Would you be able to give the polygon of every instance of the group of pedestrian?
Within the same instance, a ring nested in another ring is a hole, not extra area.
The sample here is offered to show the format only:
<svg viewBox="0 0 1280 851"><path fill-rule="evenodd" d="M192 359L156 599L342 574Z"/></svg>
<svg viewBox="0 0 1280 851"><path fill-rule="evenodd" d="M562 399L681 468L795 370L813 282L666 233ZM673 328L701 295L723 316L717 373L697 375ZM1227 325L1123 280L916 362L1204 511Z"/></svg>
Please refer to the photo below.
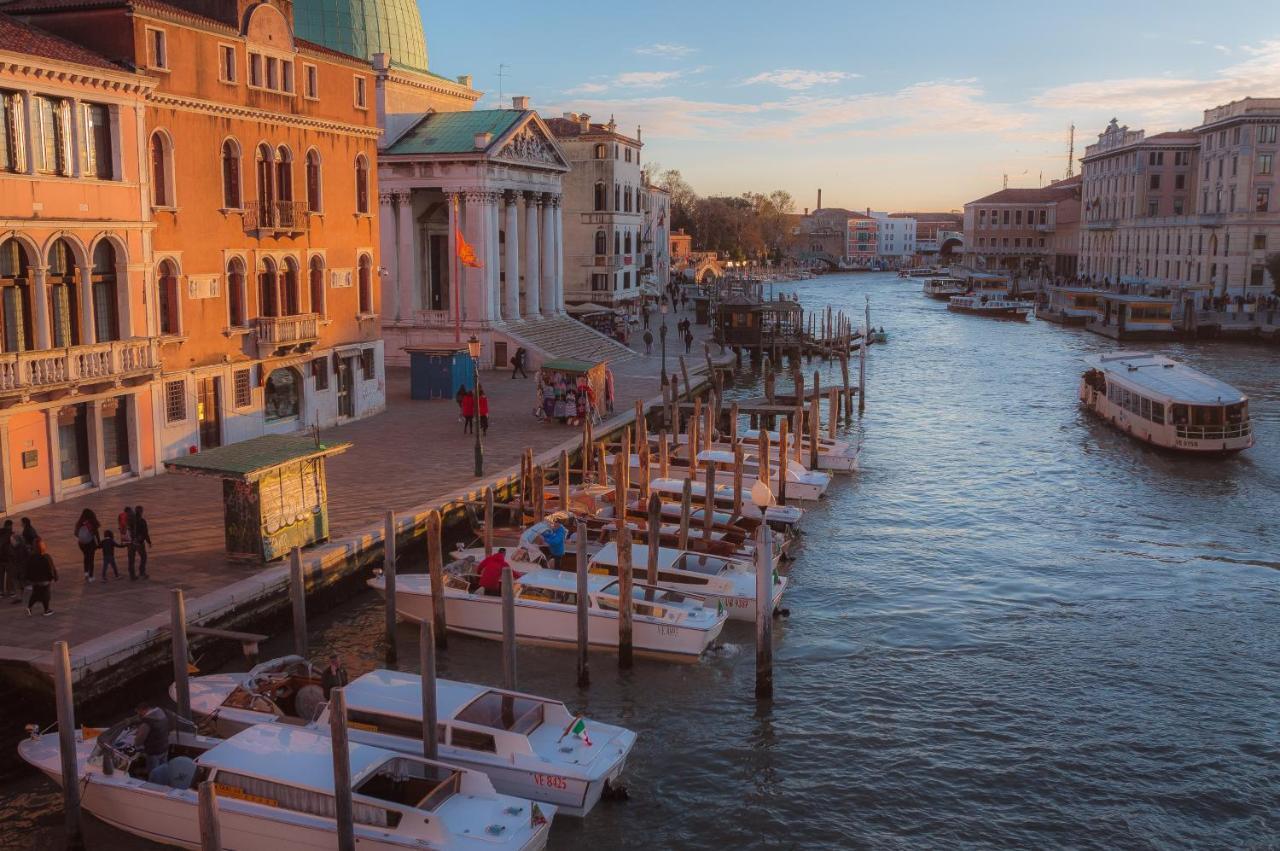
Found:
<svg viewBox="0 0 1280 851"><path fill-rule="evenodd" d="M23 517L20 521L20 528L15 531L12 518L5 520L0 530L0 597L14 597L12 604L25 604L27 615L32 615L34 605L41 604L44 616L52 616L50 586L57 578L56 568L43 540L36 531L29 518Z"/></svg>
<svg viewBox="0 0 1280 851"><path fill-rule="evenodd" d="M102 552L102 582L108 581L108 569L117 580L121 578L117 563L116 550L123 550L126 555L129 580L150 578L147 572L148 552L152 543L149 533L149 525L141 505L124 507L117 516L117 530L104 529L92 509L83 509L73 532L82 555L84 580L88 583L94 583L96 554Z"/></svg>
<svg viewBox="0 0 1280 851"><path fill-rule="evenodd" d="M689 355L694 340L694 336L691 329L693 323L687 318L683 318L677 324L678 333L681 335L685 345L685 352Z"/></svg>
<svg viewBox="0 0 1280 851"><path fill-rule="evenodd" d="M489 404L487 396L482 388L478 391L478 396L464 385L459 390L455 397L460 409L460 415L463 422L463 434L473 433L478 416L481 436L487 435L489 420Z"/></svg>

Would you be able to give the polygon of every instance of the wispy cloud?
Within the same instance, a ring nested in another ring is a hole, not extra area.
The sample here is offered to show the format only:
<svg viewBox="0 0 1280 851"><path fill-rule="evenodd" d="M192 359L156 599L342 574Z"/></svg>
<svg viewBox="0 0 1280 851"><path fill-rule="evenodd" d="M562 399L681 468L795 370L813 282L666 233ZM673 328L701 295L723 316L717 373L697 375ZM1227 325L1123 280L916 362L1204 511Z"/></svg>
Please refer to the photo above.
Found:
<svg viewBox="0 0 1280 851"><path fill-rule="evenodd" d="M761 73L748 78L741 83L745 85L767 84L790 90L804 90L820 85L828 85L860 76L860 75L842 71L827 71L796 69L778 69Z"/></svg>
<svg viewBox="0 0 1280 851"><path fill-rule="evenodd" d="M633 52L642 55L678 58L684 57L696 52L696 48L686 45L675 43L655 43L650 45L633 48Z"/></svg>
<svg viewBox="0 0 1280 851"><path fill-rule="evenodd" d="M604 83L587 82L566 90L566 94L572 95L591 94L597 94L602 93L608 90L609 86Z"/></svg>
<svg viewBox="0 0 1280 851"><path fill-rule="evenodd" d="M649 88L662 86L682 76L682 71L635 71L621 73L614 78L614 85L621 87L634 88Z"/></svg>

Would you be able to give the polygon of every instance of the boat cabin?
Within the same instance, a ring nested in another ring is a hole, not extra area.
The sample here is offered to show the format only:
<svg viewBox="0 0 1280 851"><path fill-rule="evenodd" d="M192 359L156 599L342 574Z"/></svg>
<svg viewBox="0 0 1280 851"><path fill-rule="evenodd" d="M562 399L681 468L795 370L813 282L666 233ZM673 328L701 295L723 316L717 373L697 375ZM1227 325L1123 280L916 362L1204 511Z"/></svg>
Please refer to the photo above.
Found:
<svg viewBox="0 0 1280 851"><path fill-rule="evenodd" d="M1082 325L1095 315L1100 291L1087 287L1063 286L1050 286L1048 290L1048 302L1037 313L1038 318L1070 325Z"/></svg>
<svg viewBox="0 0 1280 851"><path fill-rule="evenodd" d="M1093 316L1086 321L1086 329L1116 339L1165 339L1173 337L1175 333L1172 316L1175 300L1170 296L1098 292Z"/></svg>

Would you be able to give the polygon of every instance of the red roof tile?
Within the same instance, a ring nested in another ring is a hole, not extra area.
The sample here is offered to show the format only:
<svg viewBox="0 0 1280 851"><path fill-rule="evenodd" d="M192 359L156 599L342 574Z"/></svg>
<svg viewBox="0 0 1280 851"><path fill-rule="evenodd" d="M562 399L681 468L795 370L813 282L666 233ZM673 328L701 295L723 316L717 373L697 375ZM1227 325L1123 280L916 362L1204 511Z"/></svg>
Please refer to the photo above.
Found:
<svg viewBox="0 0 1280 851"><path fill-rule="evenodd" d="M561 117L544 119L544 122L557 138L574 138L589 135L605 135L614 136L639 144L638 140L621 133L616 128L611 131L607 125L598 123L590 123L588 128L585 132L580 123Z"/></svg>
<svg viewBox="0 0 1280 851"><path fill-rule="evenodd" d="M21 22L5 14L0 14L0 50L30 55L42 58L116 71L126 70L102 56L79 45L36 27Z"/></svg>

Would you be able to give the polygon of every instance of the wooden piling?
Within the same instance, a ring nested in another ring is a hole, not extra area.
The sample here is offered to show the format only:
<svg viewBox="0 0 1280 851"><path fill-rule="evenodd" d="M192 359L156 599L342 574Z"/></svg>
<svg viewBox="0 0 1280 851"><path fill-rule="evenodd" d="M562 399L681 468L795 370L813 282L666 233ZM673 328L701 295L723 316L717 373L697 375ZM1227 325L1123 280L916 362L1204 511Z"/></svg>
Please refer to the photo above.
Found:
<svg viewBox="0 0 1280 851"><path fill-rule="evenodd" d="M198 818L201 847L201 851L223 851L218 816L218 809L216 787L213 781L205 780L198 786ZM105 755L103 759L110 759L110 755Z"/></svg>
<svg viewBox="0 0 1280 851"><path fill-rule="evenodd" d="M563 449L560 454L559 463L558 478L560 510L567 512L570 510L570 468L568 452Z"/></svg>
<svg viewBox="0 0 1280 851"><path fill-rule="evenodd" d="M432 600L432 621L434 638L436 647L441 650L447 649L447 628L445 608L445 596L443 578L443 528L442 517L438 509L433 509L428 512L427 525L427 543L429 578Z"/></svg>
<svg viewBox="0 0 1280 851"><path fill-rule="evenodd" d="M790 457L788 418L782 417L779 423L779 464L777 476L778 482L775 495L779 505L786 505L787 478L786 471L788 470Z"/></svg>
<svg viewBox="0 0 1280 851"><path fill-rule="evenodd" d="M702 437L702 450L710 450L715 430L714 413L714 399L709 399L704 411L704 423L701 431Z"/></svg>
<svg viewBox="0 0 1280 851"><path fill-rule="evenodd" d="M183 719L192 720L188 663L188 641L184 594L182 589L171 589L171 644L176 708L178 716Z"/></svg>
<svg viewBox="0 0 1280 851"><path fill-rule="evenodd" d="M628 484L627 470L629 466L629 454L624 451L616 454L614 460L614 511L616 524L619 531L626 525Z"/></svg>
<svg viewBox="0 0 1280 851"><path fill-rule="evenodd" d="M384 625L385 656L387 666L394 669L398 658L398 650L396 640L397 608L397 560L396 517L394 511L387 511L384 522L384 561L383 565L385 588Z"/></svg>
<svg viewBox="0 0 1280 851"><path fill-rule="evenodd" d="M584 419L584 431L583 440L581 446L581 482L585 485L588 481L591 471L593 442L592 437L593 428L590 415Z"/></svg>
<svg viewBox="0 0 1280 851"><path fill-rule="evenodd" d="M701 398L694 401L693 413L687 425L686 457L689 462L689 466L696 476L696 458L700 450L701 442L700 434L701 426Z"/></svg>
<svg viewBox="0 0 1280 851"><path fill-rule="evenodd" d="M834 388L829 391L828 404L828 438L832 440L836 439L837 429L837 422L839 417L840 405L839 389Z"/></svg>
<svg viewBox="0 0 1280 851"><path fill-rule="evenodd" d="M516 690L516 636L515 613L514 584L512 568L509 564L503 567L501 588L503 660L503 685L507 690Z"/></svg>
<svg viewBox="0 0 1280 851"><path fill-rule="evenodd" d="M608 461L607 457L608 453L605 443L602 440L597 446L597 477L599 485L608 487Z"/></svg>
<svg viewBox="0 0 1280 851"><path fill-rule="evenodd" d="M347 711L344 687L336 687L330 692L329 703L336 829L336 838L339 851L355 851L354 821L351 782Z"/></svg>
<svg viewBox="0 0 1280 851"><path fill-rule="evenodd" d="M729 411L728 434L728 439L731 446L736 446L738 442L738 423L740 415L739 407L739 403L735 401L731 403Z"/></svg>
<svg viewBox="0 0 1280 851"><path fill-rule="evenodd" d="M710 540L714 522L715 506L715 492L716 464L709 460L706 464L705 483L705 505L703 523L703 536L705 540Z"/></svg>
<svg viewBox="0 0 1280 851"><path fill-rule="evenodd" d="M494 489L491 484L485 488L483 504L483 545L486 558L493 554L494 545L494 504L495 498Z"/></svg>
<svg viewBox="0 0 1280 851"><path fill-rule="evenodd" d="M683 379L684 390L687 401L693 401L692 389L692 385L689 378L689 374L687 364L683 355L679 356L679 362Z"/></svg>
<svg viewBox="0 0 1280 851"><path fill-rule="evenodd" d="M544 468L540 465L535 465L533 469L533 474L532 478L534 490L533 498L535 517L535 522L544 518L546 513L545 508L545 475Z"/></svg>
<svg viewBox="0 0 1280 851"><path fill-rule="evenodd" d="M773 695L772 646L772 591L773 587L772 568L772 532L767 523L761 523L757 529L755 558L756 580L756 677L755 692L757 699L771 699Z"/></svg>
<svg viewBox="0 0 1280 851"><path fill-rule="evenodd" d="M686 478L683 482L682 488L680 526L678 541L680 550L686 550L688 545L692 505L692 478ZM690 476L695 475L696 469L690 471Z"/></svg>
<svg viewBox="0 0 1280 851"><path fill-rule="evenodd" d="M630 531L624 523L618 531L617 541L618 559L618 591L619 595L618 618L618 660L620 669L630 669L633 664L633 599L632 592L634 581L632 561L632 543Z"/></svg>
<svg viewBox="0 0 1280 851"><path fill-rule="evenodd" d="M79 775L75 736L76 729L71 668L68 643L64 641L56 641L53 645L54 683L61 766L64 814L64 828L67 848L83 849L83 838Z"/></svg>
<svg viewBox="0 0 1280 851"><path fill-rule="evenodd" d="M658 559L661 537L661 499L657 493L651 495L648 501L647 532L647 544L648 548L646 581L651 585L657 586L658 580Z"/></svg>
<svg viewBox="0 0 1280 851"><path fill-rule="evenodd" d="M420 693L422 716L423 757L430 760L438 760L438 742L437 683L435 651L432 634L433 628L431 622L425 619L420 622L419 635L419 646L421 677Z"/></svg>
<svg viewBox="0 0 1280 851"><path fill-rule="evenodd" d="M735 441L733 445L734 458L733 501L733 514L736 518L741 514L743 498L744 474L744 447Z"/></svg>
<svg viewBox="0 0 1280 851"><path fill-rule="evenodd" d="M589 649L589 610L588 579L589 561L587 551L587 529L585 523L579 521L576 525L576 543L577 547L576 570L576 584L577 598L576 602L577 648L577 683L579 688L585 688L590 684L588 653Z"/></svg>
<svg viewBox="0 0 1280 851"><path fill-rule="evenodd" d="M758 479L772 490L771 473L771 459L770 438L768 430L761 428L758 432L758 450L759 464Z"/></svg>
<svg viewBox="0 0 1280 851"><path fill-rule="evenodd" d="M859 376L858 405L859 415L865 410L866 398L866 359L870 334L870 312L869 297L865 297L865 306L863 334L859 352Z"/></svg>
<svg viewBox="0 0 1280 851"><path fill-rule="evenodd" d="M669 461L669 451L668 435L665 429L659 432L659 477L663 479L668 478L670 470Z"/></svg>
<svg viewBox="0 0 1280 851"><path fill-rule="evenodd" d="M850 379L848 350L847 346L841 356L841 366L845 408L844 412L846 424L852 418L852 397Z"/></svg>
<svg viewBox="0 0 1280 851"><path fill-rule="evenodd" d="M766 358L764 366L764 384L766 401L771 405L775 404L776 390L776 380L774 366L774 361Z"/></svg>
<svg viewBox="0 0 1280 851"><path fill-rule="evenodd" d="M306 591L301 549L296 547L291 551L290 568L290 592L292 607L294 642L295 654L305 659L308 655L307 625L306 618Z"/></svg>
<svg viewBox="0 0 1280 851"><path fill-rule="evenodd" d="M518 525L523 526L525 522L526 512L526 495L528 484L528 472L525 452L521 453L521 461L516 500L518 507L519 515Z"/></svg>

